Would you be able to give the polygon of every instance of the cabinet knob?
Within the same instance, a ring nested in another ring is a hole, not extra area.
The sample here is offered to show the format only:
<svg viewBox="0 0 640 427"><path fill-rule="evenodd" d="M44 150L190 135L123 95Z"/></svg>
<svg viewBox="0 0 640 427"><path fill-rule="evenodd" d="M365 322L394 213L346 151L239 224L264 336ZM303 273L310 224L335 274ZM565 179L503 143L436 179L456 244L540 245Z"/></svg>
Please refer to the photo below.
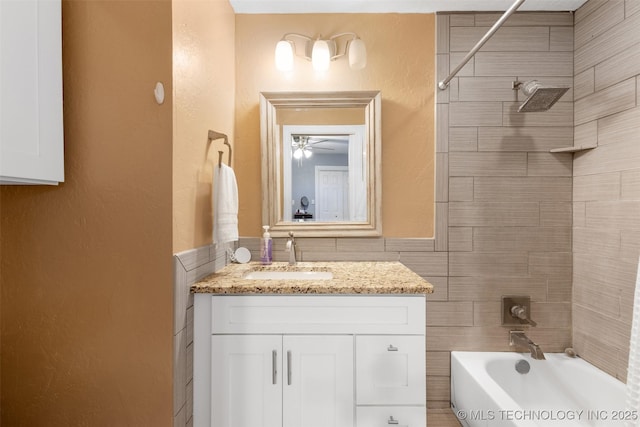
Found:
<svg viewBox="0 0 640 427"><path fill-rule="evenodd" d="M389 345L387 349L389 351L398 351L398 348L393 346L394 345Z"/></svg>
<svg viewBox="0 0 640 427"><path fill-rule="evenodd" d="M394 419L393 415L392 417L391 415L388 421L388 424L392 425L396 425L399 424L399 421Z"/></svg>

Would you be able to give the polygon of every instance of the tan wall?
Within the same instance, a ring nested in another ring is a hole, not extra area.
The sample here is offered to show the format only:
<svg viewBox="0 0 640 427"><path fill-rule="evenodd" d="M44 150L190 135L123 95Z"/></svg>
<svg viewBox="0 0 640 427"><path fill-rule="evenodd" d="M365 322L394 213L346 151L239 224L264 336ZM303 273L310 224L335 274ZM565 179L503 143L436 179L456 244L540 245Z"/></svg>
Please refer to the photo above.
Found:
<svg viewBox="0 0 640 427"><path fill-rule="evenodd" d="M638 48L640 41L640 1L608 2L591 0L575 13L575 145L598 145L594 150L575 155L573 175L573 327L573 344L580 356L621 380L626 380L636 274L640 252L640 145L638 137L640 130L640 57Z"/></svg>
<svg viewBox="0 0 640 427"><path fill-rule="evenodd" d="M230 144L235 148L234 127L235 66L234 39L235 15L227 0L202 1L184 0L173 0L174 57L174 100L173 205L173 250L177 252L210 244L212 239L211 185L213 166L218 160L218 150L224 151L223 161L228 164L228 148L223 145L223 140L216 140L207 148L207 136L210 129L228 135Z"/></svg>
<svg viewBox="0 0 640 427"><path fill-rule="evenodd" d="M172 426L172 327L171 158L172 154L171 1L73 1L63 1L63 43L66 182L58 187L1 187L2 256L0 274L2 301L2 424L38 426L106 425ZM152 92L157 80L164 82L168 98L162 106L156 104Z"/></svg>
<svg viewBox="0 0 640 427"><path fill-rule="evenodd" d="M406 237L433 237L434 193L434 111L434 16L426 14L405 15L401 14L315 14L311 15L236 15L236 144L237 160L235 167L239 185L240 203L239 221L241 236L259 236L261 231L261 178L259 128L259 92L307 90L321 91L348 90L380 90L382 94L383 235L387 236ZM346 58L332 63L325 76L316 76L309 63L299 58L295 59L295 70L289 75L276 71L274 61L275 45L286 32L296 32L312 36L322 34L327 36L345 31L356 32L366 43L368 55L367 68L359 71L350 70Z"/></svg>

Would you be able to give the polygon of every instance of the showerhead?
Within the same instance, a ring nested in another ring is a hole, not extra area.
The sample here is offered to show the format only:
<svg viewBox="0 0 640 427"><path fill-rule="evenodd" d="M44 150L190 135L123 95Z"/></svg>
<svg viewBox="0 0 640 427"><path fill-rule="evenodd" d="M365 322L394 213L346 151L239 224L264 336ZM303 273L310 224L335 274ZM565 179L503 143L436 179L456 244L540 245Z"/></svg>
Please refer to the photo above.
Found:
<svg viewBox="0 0 640 427"><path fill-rule="evenodd" d="M515 89L520 89L527 98L518 108L518 112L541 112L549 110L569 89L569 87L549 86L543 85L535 79L524 83L518 82L514 82L513 87Z"/></svg>

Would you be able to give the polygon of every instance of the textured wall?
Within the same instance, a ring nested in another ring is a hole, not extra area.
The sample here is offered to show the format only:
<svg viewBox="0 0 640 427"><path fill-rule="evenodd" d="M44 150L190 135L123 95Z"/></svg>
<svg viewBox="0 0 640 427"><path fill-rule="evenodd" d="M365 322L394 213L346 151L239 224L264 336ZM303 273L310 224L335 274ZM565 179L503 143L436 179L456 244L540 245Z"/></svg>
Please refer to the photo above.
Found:
<svg viewBox="0 0 640 427"><path fill-rule="evenodd" d="M573 228L573 293L573 344L581 356L607 372L624 381L626 376L636 274L640 252L640 118L640 26L640 2L634 0L620 1L591 0L575 13L575 145L598 145L592 150L576 154L574 159L573 182L574 221Z"/></svg>
<svg viewBox="0 0 640 427"><path fill-rule="evenodd" d="M194 1L190 0L173 0L174 107L173 190L173 250L177 252L209 244L212 239L211 186L213 167L218 161L218 150L224 151L223 161L228 164L228 149L220 139L207 146L208 129L214 130L228 135L230 144L235 147L234 127L235 65L234 42L235 16L227 0Z"/></svg>
<svg viewBox="0 0 640 427"><path fill-rule="evenodd" d="M172 426L172 338L171 145L172 135L171 2L89 1L63 1L63 38L65 162L66 181L58 187L1 187L0 225L2 229L0 275L2 302L2 424L6 426L125 426ZM152 94L156 81L164 81L167 97L164 105L157 105Z"/></svg>
<svg viewBox="0 0 640 427"><path fill-rule="evenodd" d="M259 97L260 91L299 91L380 90L382 94L382 204L383 235L397 237L433 237L433 210L434 124L433 120L434 86L434 16L429 14L298 14L294 15L236 15L236 134L237 160L236 167L240 196L240 236L259 236L261 232L261 177ZM314 74L311 64L296 58L294 72L290 75L275 70L274 57L275 44L288 32L296 32L312 36L337 34L346 31L356 32L366 43L369 62L364 70L350 70L345 58L332 63L329 71L323 75Z"/></svg>

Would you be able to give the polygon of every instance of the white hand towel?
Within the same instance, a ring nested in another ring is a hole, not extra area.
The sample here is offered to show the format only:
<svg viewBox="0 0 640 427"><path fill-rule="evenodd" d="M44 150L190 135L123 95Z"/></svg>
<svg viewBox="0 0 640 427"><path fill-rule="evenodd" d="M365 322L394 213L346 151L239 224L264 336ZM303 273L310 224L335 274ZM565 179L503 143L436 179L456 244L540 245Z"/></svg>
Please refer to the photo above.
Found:
<svg viewBox="0 0 640 427"><path fill-rule="evenodd" d="M236 178L232 168L224 164L220 166L215 165L213 177L213 195L212 199L213 203L212 209L213 215L213 242L218 245L238 240L238 192Z"/></svg>

